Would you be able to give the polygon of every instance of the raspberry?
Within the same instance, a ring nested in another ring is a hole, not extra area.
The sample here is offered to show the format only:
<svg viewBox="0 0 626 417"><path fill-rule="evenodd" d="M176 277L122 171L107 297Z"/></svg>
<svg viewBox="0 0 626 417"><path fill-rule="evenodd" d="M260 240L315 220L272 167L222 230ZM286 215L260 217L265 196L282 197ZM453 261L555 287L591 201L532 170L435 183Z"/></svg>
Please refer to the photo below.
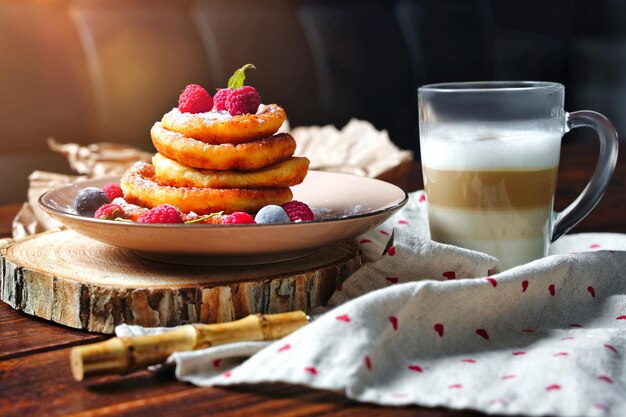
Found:
<svg viewBox="0 0 626 417"><path fill-rule="evenodd" d="M229 88L224 88L226 89L219 89L215 94L213 98L214 108L215 110L220 111L226 111L226 101L228 97L233 90Z"/></svg>
<svg viewBox="0 0 626 417"><path fill-rule="evenodd" d="M252 86L243 86L236 89L231 92L226 99L226 107L230 114L234 116L247 113L256 114L258 108L261 103L261 98L257 91Z"/></svg>
<svg viewBox="0 0 626 417"><path fill-rule="evenodd" d="M171 205L167 204L163 204L149 210L146 212L140 215L137 221L141 223L183 223L183 218L182 214L179 209Z"/></svg>
<svg viewBox="0 0 626 417"><path fill-rule="evenodd" d="M228 215L223 218L222 224L255 224L254 218L247 213L243 212L235 212Z"/></svg>
<svg viewBox="0 0 626 417"><path fill-rule="evenodd" d="M110 201L112 201L116 198L121 197L123 197L123 192L120 186L116 184L112 183L106 185L101 188L108 197Z"/></svg>
<svg viewBox="0 0 626 417"><path fill-rule="evenodd" d="M96 210L95 215L94 213L94 218L105 220L114 220L117 218L126 218L126 214L121 206L114 204L105 204Z"/></svg>
<svg viewBox="0 0 626 417"><path fill-rule="evenodd" d="M308 205L304 203L299 201L293 200L293 201L286 203L281 206L286 212L292 222L303 222L310 221L314 220L314 215Z"/></svg>
<svg viewBox="0 0 626 417"><path fill-rule="evenodd" d="M199 113L210 111L213 107L213 100L208 92L204 88L197 84L191 84L186 86L185 90L181 94L179 98L179 107L180 112Z"/></svg>

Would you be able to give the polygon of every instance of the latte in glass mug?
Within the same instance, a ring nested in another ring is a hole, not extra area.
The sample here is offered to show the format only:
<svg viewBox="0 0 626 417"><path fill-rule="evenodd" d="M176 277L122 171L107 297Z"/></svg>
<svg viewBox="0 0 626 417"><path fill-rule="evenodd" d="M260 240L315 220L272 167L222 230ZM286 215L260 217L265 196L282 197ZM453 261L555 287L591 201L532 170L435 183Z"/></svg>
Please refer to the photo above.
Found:
<svg viewBox="0 0 626 417"><path fill-rule="evenodd" d="M537 134L533 137L527 134L511 135L506 138L486 138L467 141L429 137L422 140L423 172L425 188L429 198L429 220L432 239L485 252L497 258L505 265L510 265L544 256L551 232L552 209L558 171L560 136ZM515 153L518 157L508 162L500 156L504 153Z"/></svg>
<svg viewBox="0 0 626 417"><path fill-rule="evenodd" d="M420 149L425 190L427 195L430 232L433 240L486 253L496 257L505 269L546 256L551 242L571 228L593 208L604 191L614 168L617 149L617 135L607 119L594 112L579 112L569 115L562 110L563 88L560 84L527 82L505 83L494 82L443 84L422 87L419 91L420 117ZM553 211L562 135L571 128L579 125L595 127L603 143L599 164L590 184L579 199L560 215Z"/></svg>

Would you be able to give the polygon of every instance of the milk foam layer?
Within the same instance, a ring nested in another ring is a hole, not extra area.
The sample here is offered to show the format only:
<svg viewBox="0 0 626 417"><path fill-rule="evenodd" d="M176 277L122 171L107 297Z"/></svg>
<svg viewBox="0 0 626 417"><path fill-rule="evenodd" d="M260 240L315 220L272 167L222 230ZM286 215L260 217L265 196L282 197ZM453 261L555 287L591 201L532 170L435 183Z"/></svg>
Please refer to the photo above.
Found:
<svg viewBox="0 0 626 417"><path fill-rule="evenodd" d="M486 135L469 138L454 134L459 130L437 130L421 137L421 156L423 165L434 169L447 170L502 170L506 169L523 170L543 169L557 166L559 161L561 134L547 134L543 132L524 131L520 132L511 131L493 136Z"/></svg>

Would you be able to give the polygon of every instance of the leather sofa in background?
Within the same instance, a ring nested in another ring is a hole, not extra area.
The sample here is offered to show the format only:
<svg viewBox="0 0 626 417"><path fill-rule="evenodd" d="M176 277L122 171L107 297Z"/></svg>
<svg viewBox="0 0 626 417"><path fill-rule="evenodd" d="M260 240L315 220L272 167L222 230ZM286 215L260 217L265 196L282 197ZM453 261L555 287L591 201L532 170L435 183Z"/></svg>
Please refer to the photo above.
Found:
<svg viewBox="0 0 626 417"><path fill-rule="evenodd" d="M559 1L413 0L363 1L247 0L5 0L0 3L0 174L4 178L0 204L25 200L28 175L35 169L70 173L65 158L48 150L46 139L51 136L61 142L88 144L96 142L122 143L153 151L148 128L175 105L180 91L189 83L199 83L212 92L226 83L233 70L249 62L258 68L248 72L248 82L258 88L264 103L277 102L286 108L291 126L331 123L341 127L352 117L368 120L380 129L386 129L397 146L419 152L416 90L419 85L433 82L500 79L538 79L558 81L567 85L567 109L591 108L606 113L619 128L626 127L623 78L613 63L626 59L623 28L615 14L626 15L626 9L617 1Z"/></svg>

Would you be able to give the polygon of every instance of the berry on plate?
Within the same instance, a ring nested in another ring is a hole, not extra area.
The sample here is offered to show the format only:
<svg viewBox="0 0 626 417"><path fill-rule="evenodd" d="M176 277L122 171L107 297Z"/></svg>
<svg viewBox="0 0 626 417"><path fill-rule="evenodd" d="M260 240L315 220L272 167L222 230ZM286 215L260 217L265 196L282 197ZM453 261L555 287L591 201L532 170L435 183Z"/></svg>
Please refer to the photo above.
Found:
<svg viewBox="0 0 626 417"><path fill-rule="evenodd" d="M126 214L121 206L116 204L105 204L96 210L95 215L94 213L94 218L105 220L114 220L118 218L126 218Z"/></svg>
<svg viewBox="0 0 626 417"><path fill-rule="evenodd" d="M93 217L97 209L106 204L111 203L106 193L99 188L95 187L87 187L78 191L74 203L74 208L77 214L82 216Z"/></svg>
<svg viewBox="0 0 626 417"><path fill-rule="evenodd" d="M283 208L277 205L268 205L261 208L257 213L255 217L256 223L261 224L273 224L290 223L291 221L289 217Z"/></svg>
<svg viewBox="0 0 626 417"><path fill-rule="evenodd" d="M116 198L121 197L123 197L123 192L121 188L118 184L111 183L106 185L101 188L108 197L111 202Z"/></svg>
<svg viewBox="0 0 626 417"><path fill-rule="evenodd" d="M255 222L254 218L245 212L235 212L225 216L222 220L222 224L254 224Z"/></svg>
<svg viewBox="0 0 626 417"><path fill-rule="evenodd" d="M213 100L209 93L201 86L197 84L191 84L186 86L185 90L181 94L179 98L179 105L178 107L180 112L197 113L210 112L213 107Z"/></svg>
<svg viewBox="0 0 626 417"><path fill-rule="evenodd" d="M167 204L162 204L151 209L140 215L137 221L141 223L183 223L183 218L182 214L179 209L171 205Z"/></svg>
<svg viewBox="0 0 626 417"><path fill-rule="evenodd" d="M231 115L252 114L256 114L258 108L261 103L261 99L259 94L254 87L248 86L243 86L236 89L231 92L226 99L226 108Z"/></svg>
<svg viewBox="0 0 626 417"><path fill-rule="evenodd" d="M310 221L314 220L314 215L312 211L308 205L304 203L299 201L293 200L293 201L286 203L281 206L285 211L289 217L292 222L303 222Z"/></svg>

